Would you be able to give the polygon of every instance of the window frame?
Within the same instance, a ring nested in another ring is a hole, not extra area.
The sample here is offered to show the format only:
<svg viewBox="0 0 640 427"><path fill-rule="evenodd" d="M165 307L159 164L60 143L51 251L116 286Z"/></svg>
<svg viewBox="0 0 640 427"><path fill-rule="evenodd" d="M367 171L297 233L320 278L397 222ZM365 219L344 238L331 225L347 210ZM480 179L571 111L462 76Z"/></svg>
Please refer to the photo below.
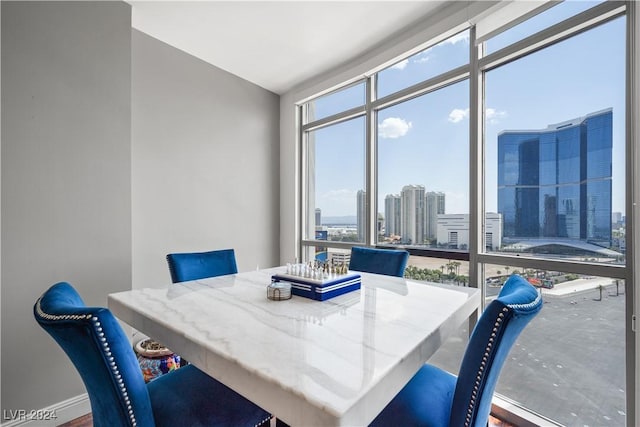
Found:
<svg viewBox="0 0 640 427"><path fill-rule="evenodd" d="M640 259L634 250L636 242L640 242L640 236L634 226L638 220L633 211L634 195L640 190L634 182L633 174L640 166L640 155L634 148L634 141L640 141L640 129L633 121L633 109L637 108L638 98L633 98L633 91L637 84L635 78L640 68L633 69L632 60L638 61L633 42L638 30L635 2L613 2L603 3L547 28L483 57L483 44L476 45L475 76L477 87L471 91L470 116L477 121L474 130L472 122L472 134L477 136L476 144L472 141L472 176L479 185L472 189L470 212L470 235L473 228L476 239L470 238L471 248L469 268L470 272L469 282L479 284L483 302L486 298L486 289L483 285L484 266L493 264L552 271L556 271L620 279L631 285L626 287L625 314L625 336L626 382L625 389L626 411L626 424L630 427L636 425L640 407L639 396L636 392L637 377L640 370L640 361L636 359L637 351L634 303L638 297L636 293L637 275L633 266L639 264ZM633 244L627 244L626 263L616 265L529 257L524 254L515 255L487 253L484 238L485 225L483 220L485 183L484 162L485 149L484 132L484 77L486 72L609 22L622 16L626 16L627 33L626 68L626 106L625 165L627 178L625 184L625 209L627 238L633 236ZM537 415L502 396L498 396L499 401L535 418ZM473 146L479 147L474 151Z"/></svg>
<svg viewBox="0 0 640 427"><path fill-rule="evenodd" d="M296 104L297 128L299 202L296 207L299 217L296 233L296 255L301 259L305 247L323 246L331 248L348 249L356 245L375 246L378 205L376 186L377 178L376 127L378 111L464 79L469 78L469 245L466 251L426 248L406 247L410 255L469 261L469 286L481 288L482 301L485 301L484 264L508 265L519 268L530 268L623 279L627 282L625 302L626 410L627 426L634 426L640 419L640 394L635 391L640 385L640 361L636 357L640 342L636 334L635 306L640 304L640 293L634 292L639 280L633 265L640 266L640 251L634 250L640 239L640 230L635 227L640 219L640 210L632 208L640 198L640 183L636 183L640 174L640 147L634 147L640 140L640 125L633 120L640 114L639 78L640 68L640 19L635 2L607 1L484 56L484 39L476 42L476 26L471 24L463 29L470 31L470 63L380 98L375 99L376 75L379 68L348 84L365 80L366 100L364 105L309 123L305 123L304 100ZM625 188L625 206L627 247L625 264L616 265L538 258L519 255L488 253L486 249L485 215L484 130L484 74L489 71L620 17L626 15L627 35L626 59L625 158L626 177ZM307 203L305 199L306 154L305 131L364 114L367 122L365 165L367 200L368 233L363 243L330 242L304 238ZM415 51L393 61L410 57ZM429 45L436 45L441 39Z"/></svg>
<svg viewBox="0 0 640 427"><path fill-rule="evenodd" d="M484 87L484 77L485 73L500 66L508 64L536 51L546 48L601 25L605 24L626 14L625 5L615 2L606 2L556 24L502 49L483 57L479 54L477 63L478 69L479 87ZM515 267L544 269L554 271L561 271L630 280L628 272L632 267L628 256L624 265L612 264L597 264L585 262L527 257L526 254L513 255L492 253L486 253L484 246L484 237L479 235L483 240L479 240L476 262L483 264L497 264L510 265ZM476 154L476 163L480 165L473 175L476 179L484 182L484 175L483 164L485 142L483 139L484 129L477 144L482 144L482 157L479 156L480 150ZM485 224L479 210L480 201L484 202L484 184L477 200L471 203L470 209L475 211L476 221L483 220L475 225L480 229L484 229ZM477 93L476 98L471 100L472 105L478 105L485 100ZM628 157L630 153L630 142L627 136L625 153ZM631 218L628 205L626 206L626 217ZM484 117L479 117L480 125L484 125ZM629 189L627 181L627 194Z"/></svg>
<svg viewBox="0 0 640 427"><path fill-rule="evenodd" d="M376 223L378 210L377 189L378 176L377 165L377 136L376 129L378 112L382 110L439 90L453 84L470 79L471 57L469 63L455 68L377 99L375 94L377 71L362 78L350 82L325 93L319 94L311 99L319 98L364 82L366 98L364 105L347 110L310 122L305 122L309 99L297 104L299 123L298 143L300 147L300 174L298 178L300 191L300 213L299 230L297 230L298 242L297 258L303 260L305 248L320 246L328 248L345 249L360 245L383 247L389 246L377 243ZM308 210L309 195L305 191L308 186L308 158L309 154L308 139L309 132L361 116L365 117L366 122L365 147L365 166L366 216L367 220L365 238L363 242L354 243L346 242L323 241L305 238L306 232L309 226L308 220L311 214ZM393 246L405 249L412 255L425 256L444 259L469 261L469 251L405 246ZM426 50L442 42L440 38L421 50ZM471 31L472 26L467 26L455 33ZM409 58L416 53L415 52L405 54L404 58Z"/></svg>

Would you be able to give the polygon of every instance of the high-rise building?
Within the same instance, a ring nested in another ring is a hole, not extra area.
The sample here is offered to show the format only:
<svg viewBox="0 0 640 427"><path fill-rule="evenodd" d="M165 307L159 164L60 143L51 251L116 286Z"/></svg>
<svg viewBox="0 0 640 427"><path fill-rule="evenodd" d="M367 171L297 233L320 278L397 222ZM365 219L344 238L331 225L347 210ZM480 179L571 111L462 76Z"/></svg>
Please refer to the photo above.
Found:
<svg viewBox="0 0 640 427"><path fill-rule="evenodd" d="M431 239L435 240L437 236L438 214L445 214L445 194L442 192L427 192L426 195L425 222L425 233L426 239Z"/></svg>
<svg viewBox="0 0 640 427"><path fill-rule="evenodd" d="M469 214L439 214L437 220L437 238L438 246L456 249L460 249L469 250ZM502 216L498 213L493 213L487 212L485 215L485 250L495 250L499 249L502 239Z"/></svg>
<svg viewBox="0 0 640 427"><path fill-rule="evenodd" d="M621 212L612 212L612 223L615 224L621 223L622 221L623 216Z"/></svg>
<svg viewBox="0 0 640 427"><path fill-rule="evenodd" d="M359 190L357 193L357 237L359 242L364 242L366 234L366 192L363 190Z"/></svg>
<svg viewBox="0 0 640 427"><path fill-rule="evenodd" d="M400 195L396 195L390 194L385 197L385 236L388 237L394 235L401 236L401 199Z"/></svg>
<svg viewBox="0 0 640 427"><path fill-rule="evenodd" d="M612 109L607 109L538 130L503 131L498 137L498 210L503 216L504 226L503 235L505 239L562 238L581 240L607 247L611 246L612 190Z"/></svg>
<svg viewBox="0 0 640 427"><path fill-rule="evenodd" d="M424 243L425 236L424 232L425 218L425 190L424 186L418 185L408 185L403 187L401 194L401 242L408 244L420 245Z"/></svg>
<svg viewBox="0 0 640 427"><path fill-rule="evenodd" d="M322 225L321 222L321 210L320 208L316 208L315 211L315 221L316 231Z"/></svg>

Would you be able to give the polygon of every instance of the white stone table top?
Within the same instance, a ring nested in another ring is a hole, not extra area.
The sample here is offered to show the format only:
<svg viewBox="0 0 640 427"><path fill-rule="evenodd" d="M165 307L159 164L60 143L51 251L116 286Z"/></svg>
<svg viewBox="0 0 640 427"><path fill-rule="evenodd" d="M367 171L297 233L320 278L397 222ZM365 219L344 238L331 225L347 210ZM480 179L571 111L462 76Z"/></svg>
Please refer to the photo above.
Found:
<svg viewBox="0 0 640 427"><path fill-rule="evenodd" d="M273 301L266 298L266 288L273 274L286 271L283 267L167 285L162 288L145 288L111 294L108 299L109 308L121 320L162 343L205 372L293 426L363 426L370 422L449 336L479 307L480 294L477 289L430 284L394 277L362 273L362 289L324 301L317 301L297 296L285 301Z"/></svg>

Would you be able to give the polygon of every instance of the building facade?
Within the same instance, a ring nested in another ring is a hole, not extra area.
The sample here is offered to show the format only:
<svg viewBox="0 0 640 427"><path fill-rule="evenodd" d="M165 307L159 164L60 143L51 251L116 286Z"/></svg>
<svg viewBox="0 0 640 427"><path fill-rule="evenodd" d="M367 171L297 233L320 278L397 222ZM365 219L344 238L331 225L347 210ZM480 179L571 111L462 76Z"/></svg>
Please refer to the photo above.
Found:
<svg viewBox="0 0 640 427"><path fill-rule="evenodd" d="M390 194L385 197L385 237L396 236L401 236L401 199L400 195L396 195Z"/></svg>
<svg viewBox="0 0 640 427"><path fill-rule="evenodd" d="M442 192L433 192L431 191L426 193L426 202L425 229L426 239L433 240L437 239L437 235L438 215L445 214L445 194Z"/></svg>
<svg viewBox="0 0 640 427"><path fill-rule="evenodd" d="M420 245L424 243L425 237L424 229L425 221L425 188L421 185L407 185L403 187L401 194L401 242L407 244Z"/></svg>
<svg viewBox="0 0 640 427"><path fill-rule="evenodd" d="M437 240L438 246L453 249L468 249L469 241L469 214L439 214L437 218ZM502 231L503 227L501 214L487 212L485 215L485 246L487 250L496 250L500 248L502 237Z"/></svg>
<svg viewBox="0 0 640 427"><path fill-rule="evenodd" d="M503 235L506 240L541 238L552 238L580 240L606 247L611 247L612 183L612 108L537 130L504 131L498 135L498 211L503 215L504 225Z"/></svg>

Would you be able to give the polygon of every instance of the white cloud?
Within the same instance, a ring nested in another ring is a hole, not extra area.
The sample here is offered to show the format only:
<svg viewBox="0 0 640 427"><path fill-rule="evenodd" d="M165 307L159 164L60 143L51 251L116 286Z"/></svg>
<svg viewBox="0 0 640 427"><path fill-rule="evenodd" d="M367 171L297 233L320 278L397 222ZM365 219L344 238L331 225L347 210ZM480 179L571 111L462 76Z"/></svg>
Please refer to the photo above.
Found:
<svg viewBox="0 0 640 427"><path fill-rule="evenodd" d="M469 42L469 35L468 31L466 31L455 35L426 50L416 54L410 58L401 61L391 66L390 68L401 70L404 70L409 63L409 62L419 64L428 62L430 59L430 54L433 47L442 46L448 44L456 44L463 41L467 43Z"/></svg>
<svg viewBox="0 0 640 427"><path fill-rule="evenodd" d="M506 111L499 111L493 108L487 108L485 112L485 116L487 123L491 124L495 124L499 123L501 119L505 118L508 116ZM469 117L469 108L465 109L459 109L457 108L452 110L449 114L448 121L453 123L457 123Z"/></svg>
<svg viewBox="0 0 640 427"><path fill-rule="evenodd" d="M452 122L453 123L457 123L463 120L468 117L469 113L469 109L457 109L457 108L452 110L449 114L448 121Z"/></svg>
<svg viewBox="0 0 640 427"><path fill-rule="evenodd" d="M381 138L389 138L394 139L406 135L412 126L412 123L400 118L390 117L383 120L378 126L379 134Z"/></svg>
<svg viewBox="0 0 640 427"><path fill-rule="evenodd" d="M443 41L442 44L449 43L454 45L458 43L463 41L468 43L469 41L469 34L468 30L463 32L459 33Z"/></svg>
<svg viewBox="0 0 640 427"><path fill-rule="evenodd" d="M486 119L489 124L495 124L499 123L500 120L508 116L506 111L498 111L492 108L487 108L485 112Z"/></svg>
<svg viewBox="0 0 640 427"><path fill-rule="evenodd" d="M425 51L418 54L414 57L413 62L418 63L425 63L429 61L430 57L429 56L429 52L427 51Z"/></svg>
<svg viewBox="0 0 640 427"><path fill-rule="evenodd" d="M391 66L390 68L401 70L402 70L408 65L409 61L408 59L405 59Z"/></svg>

